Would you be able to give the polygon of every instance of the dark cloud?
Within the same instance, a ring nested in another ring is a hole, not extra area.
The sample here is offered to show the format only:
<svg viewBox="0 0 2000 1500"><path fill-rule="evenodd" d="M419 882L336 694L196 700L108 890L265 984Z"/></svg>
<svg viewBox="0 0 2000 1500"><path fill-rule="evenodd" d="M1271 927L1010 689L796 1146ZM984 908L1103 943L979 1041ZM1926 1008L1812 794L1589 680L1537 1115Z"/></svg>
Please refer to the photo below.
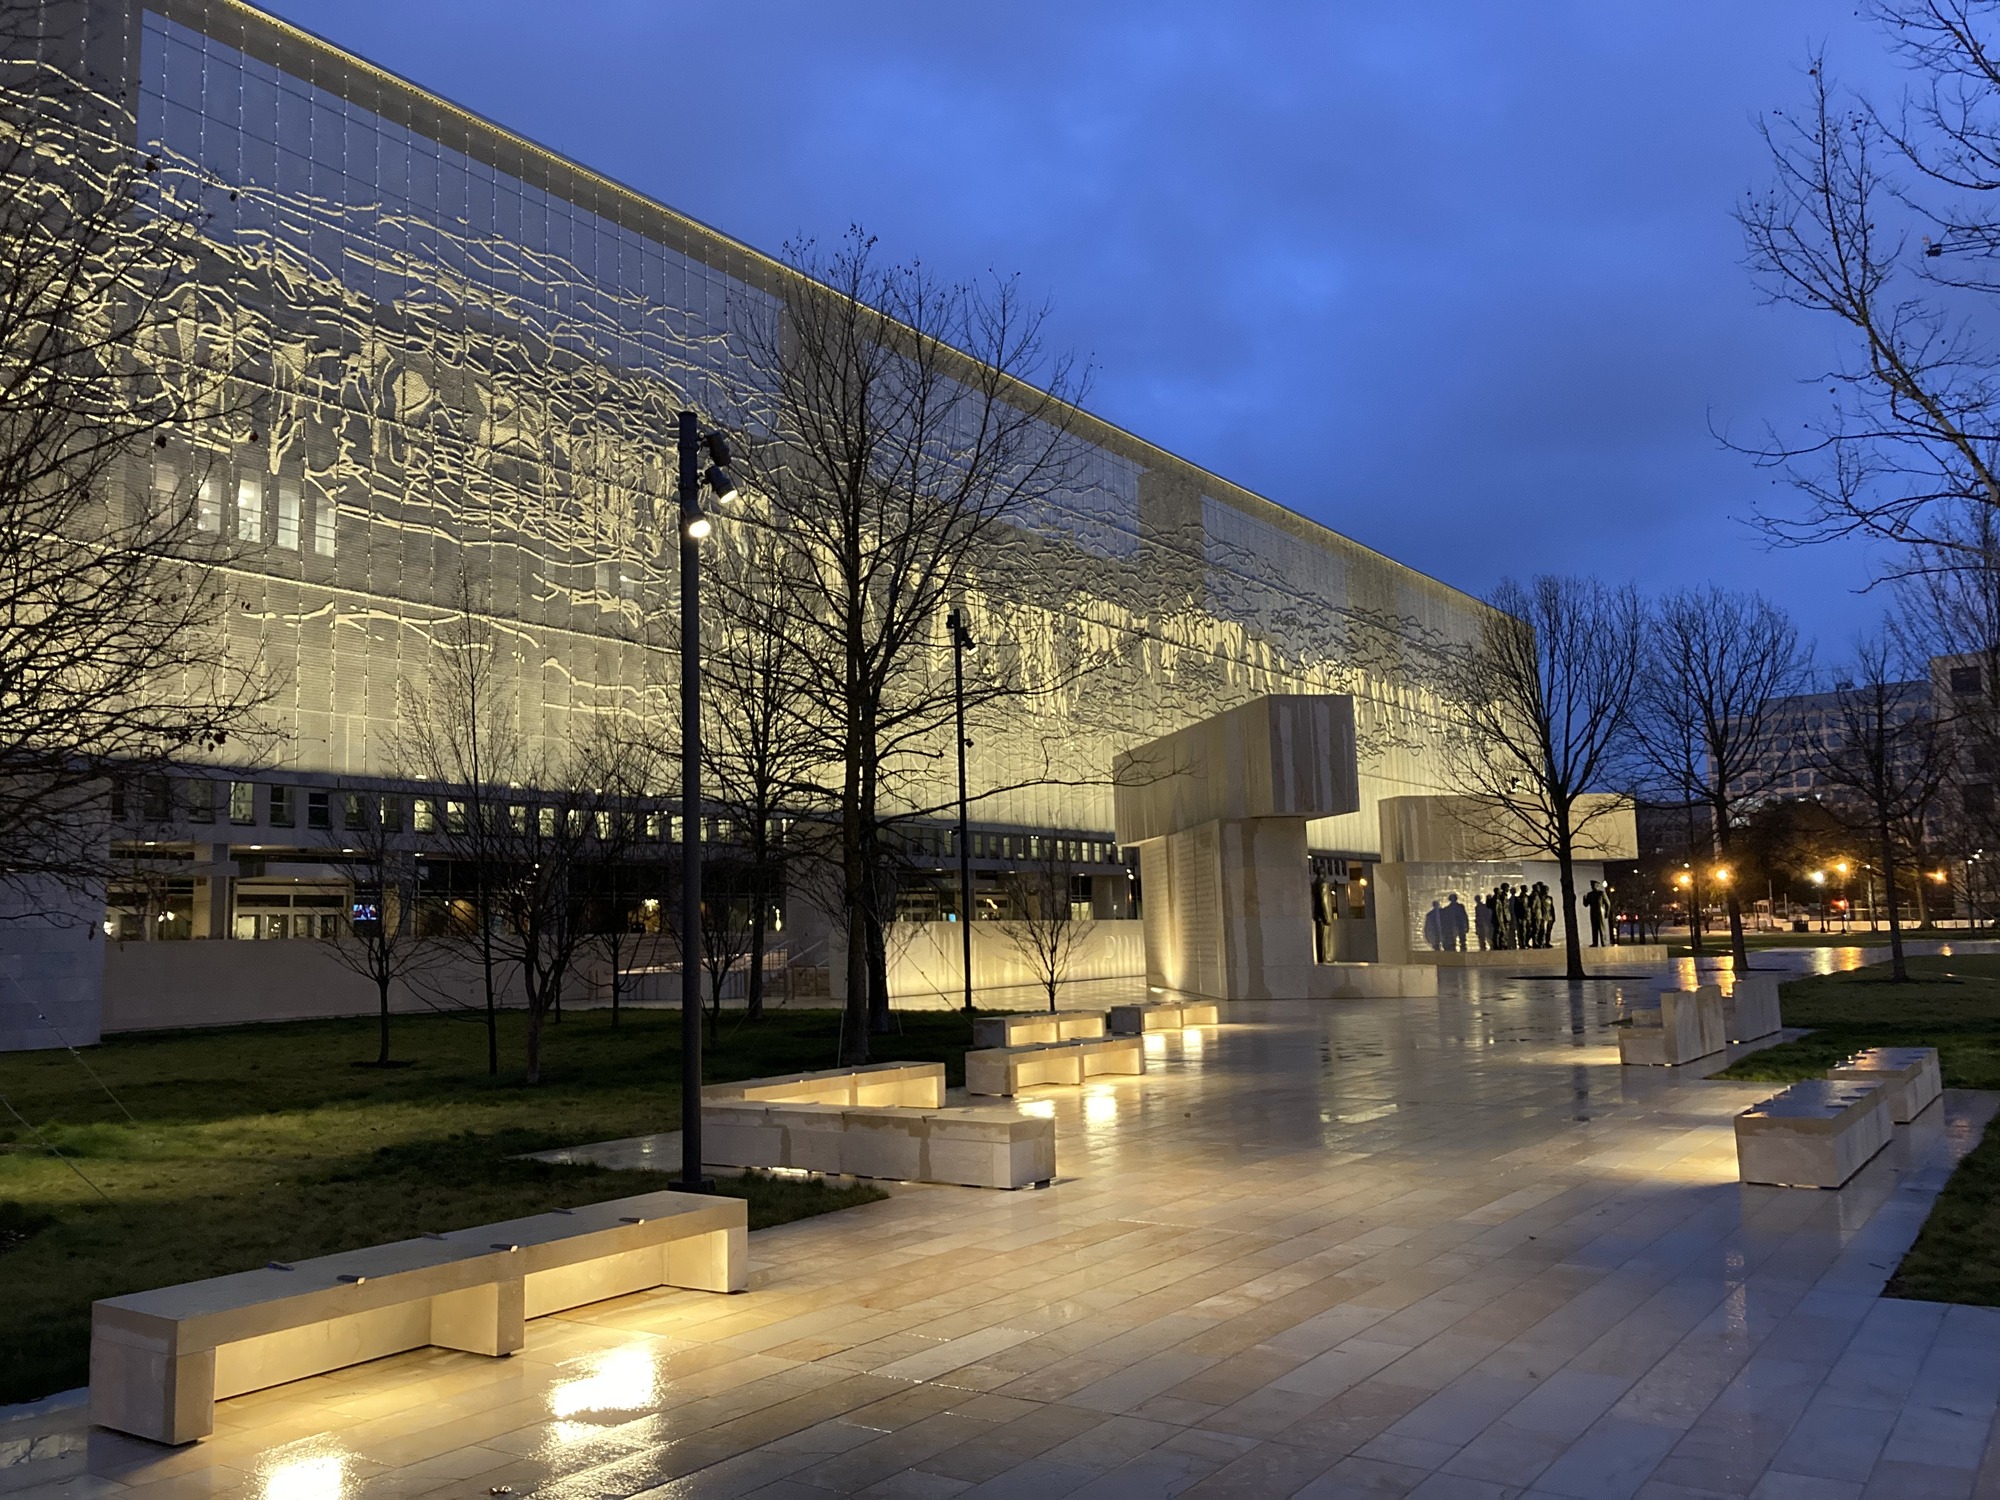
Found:
<svg viewBox="0 0 2000 1500"><path fill-rule="evenodd" d="M1509 571L1586 570L1656 588L1709 580L1771 592L1833 651L1879 606L1857 596L1869 559L1852 547L1767 553L1743 521L1785 494L1710 433L1796 427L1810 377L1834 356L1832 331L1761 305L1741 266L1730 206L1764 172L1752 117L1796 99L1807 49L1824 41L1845 73L1879 89L1897 83L1874 33L1847 12L1811 0L1525 3L1448 0L1386 7L1170 0L965 7L927 3L548 4L504 0L281 0L286 17L763 249L863 223L898 257L914 254L949 272L1017 271L1056 302L1058 337L1096 363L1093 406L1108 418L1451 583L1482 592Z"/></svg>

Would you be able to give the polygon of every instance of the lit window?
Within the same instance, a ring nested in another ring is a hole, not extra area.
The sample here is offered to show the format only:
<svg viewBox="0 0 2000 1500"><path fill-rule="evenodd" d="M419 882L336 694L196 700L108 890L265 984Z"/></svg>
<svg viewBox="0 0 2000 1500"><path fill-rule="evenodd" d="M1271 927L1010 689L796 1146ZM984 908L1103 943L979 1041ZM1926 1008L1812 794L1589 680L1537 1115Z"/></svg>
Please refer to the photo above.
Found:
<svg viewBox="0 0 2000 1500"><path fill-rule="evenodd" d="M210 476L202 480L198 490L197 507L197 525L202 532L219 534L222 528L222 493L219 481Z"/></svg>
<svg viewBox="0 0 2000 1500"><path fill-rule="evenodd" d="M237 506L236 531L239 540L256 542L262 539L263 504L262 481L256 477L247 476L238 479L236 502Z"/></svg>
<svg viewBox="0 0 2000 1500"><path fill-rule="evenodd" d="M282 549L297 551L300 544L301 502L297 484L281 480L278 490L276 543Z"/></svg>
<svg viewBox="0 0 2000 1500"><path fill-rule="evenodd" d="M436 831L437 822L435 804L432 799L420 797L415 799L413 825L416 832L426 833Z"/></svg>
<svg viewBox="0 0 2000 1500"><path fill-rule="evenodd" d="M314 549L320 556L333 557L336 551L337 523L337 504L330 497L318 501L315 514Z"/></svg>
<svg viewBox="0 0 2000 1500"><path fill-rule="evenodd" d="M399 797L383 797L380 803L380 827L388 831L400 831L402 827L402 803Z"/></svg>
<svg viewBox="0 0 2000 1500"><path fill-rule="evenodd" d="M230 784L229 803L230 819L233 824L252 824L256 821L255 798L255 782L237 781Z"/></svg>
<svg viewBox="0 0 2000 1500"><path fill-rule="evenodd" d="M541 807L538 811L538 820L537 825L540 836L544 838L552 838L556 831L556 809L549 807Z"/></svg>
<svg viewBox="0 0 2000 1500"><path fill-rule="evenodd" d="M343 828L348 831L355 831L364 829L366 825L363 799L359 794L349 793L344 796L343 817Z"/></svg>

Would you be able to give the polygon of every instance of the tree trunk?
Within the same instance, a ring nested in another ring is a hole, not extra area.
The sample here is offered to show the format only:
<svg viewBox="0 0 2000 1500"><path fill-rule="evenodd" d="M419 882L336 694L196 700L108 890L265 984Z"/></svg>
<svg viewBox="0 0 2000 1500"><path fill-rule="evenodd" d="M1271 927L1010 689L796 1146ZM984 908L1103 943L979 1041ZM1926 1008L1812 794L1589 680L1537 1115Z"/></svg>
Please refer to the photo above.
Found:
<svg viewBox="0 0 2000 1500"><path fill-rule="evenodd" d="M1888 890L1888 916L1893 980L1906 983L1908 976L1895 895L1895 872L1894 841L1886 819L1880 823L1879 834L1884 882Z"/></svg>
<svg viewBox="0 0 2000 1500"><path fill-rule="evenodd" d="M746 977L746 1019L753 1022L762 1019L764 995L764 962L766 945L767 901L762 893L763 883L761 877L753 879L753 905L750 936L749 971Z"/></svg>
<svg viewBox="0 0 2000 1500"><path fill-rule="evenodd" d="M498 1077L498 1060L497 1013L490 925L487 920L483 882L476 915L481 924L481 950L488 1049L489 1077Z"/></svg>
<svg viewBox="0 0 2000 1500"><path fill-rule="evenodd" d="M851 903L847 912L846 995L841 1054L841 1065L852 1066L870 1061L869 1035L867 940L864 917L857 903Z"/></svg>
<svg viewBox="0 0 2000 1500"><path fill-rule="evenodd" d="M377 1066L387 1066L390 1061L390 1002L389 998L391 978L387 972L378 972L377 979L379 995L379 1044Z"/></svg>
<svg viewBox="0 0 2000 1500"><path fill-rule="evenodd" d="M1581 936L1578 926L1573 856L1566 830L1560 839L1558 848L1559 880L1565 929L1566 980L1579 981L1587 978L1583 963Z"/></svg>
<svg viewBox="0 0 2000 1500"><path fill-rule="evenodd" d="M868 1023L872 1034L887 1034L893 1029L890 1011L886 955L886 926L872 909L865 916L864 924L868 942L867 963L869 990Z"/></svg>
<svg viewBox="0 0 2000 1500"><path fill-rule="evenodd" d="M544 1008L540 994L531 992L528 998L527 1049L526 1083L531 1086L539 1085L541 1069L541 1039ZM533 985L532 977L524 972L524 983Z"/></svg>

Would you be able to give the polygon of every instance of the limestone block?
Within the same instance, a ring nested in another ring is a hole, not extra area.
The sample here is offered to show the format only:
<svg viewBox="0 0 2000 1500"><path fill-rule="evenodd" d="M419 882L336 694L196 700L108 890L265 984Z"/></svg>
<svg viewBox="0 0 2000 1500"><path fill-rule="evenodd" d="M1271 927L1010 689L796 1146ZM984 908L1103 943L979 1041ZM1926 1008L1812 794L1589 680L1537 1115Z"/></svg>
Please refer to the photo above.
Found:
<svg viewBox="0 0 2000 1500"><path fill-rule="evenodd" d="M726 1292L747 1286L747 1209L741 1200L661 1191L99 1301L92 1310L92 1420L168 1444L192 1441L213 1430L213 1400L431 1344L504 1355L522 1347L524 1318L663 1284Z"/></svg>
<svg viewBox="0 0 2000 1500"><path fill-rule="evenodd" d="M1219 1024L1218 1016L1219 1008L1216 1003L1208 1001L1187 1001L1180 1005L1182 1027Z"/></svg>
<svg viewBox="0 0 2000 1500"><path fill-rule="evenodd" d="M1144 1044L1140 1037L1128 1035L1081 1039L1064 1045L1074 1048L1082 1060L1082 1073L1086 1077L1108 1074L1136 1075L1145 1072Z"/></svg>
<svg viewBox="0 0 2000 1500"><path fill-rule="evenodd" d="M998 1048L1054 1042L1061 1039L1054 1016L1044 1013L975 1018L973 1025L973 1041L976 1048Z"/></svg>
<svg viewBox="0 0 2000 1500"><path fill-rule="evenodd" d="M1056 1175L1054 1120L1017 1114L1007 1109L963 1108L938 1112L929 1117L927 1181L1014 1190L1050 1180Z"/></svg>
<svg viewBox="0 0 2000 1500"><path fill-rule="evenodd" d="M842 1141L844 1130L845 1107L806 1103L788 1104L769 1106L770 1121L782 1129L784 1140L778 1159L740 1165L779 1165L801 1170L836 1174L844 1171Z"/></svg>
<svg viewBox="0 0 2000 1500"><path fill-rule="evenodd" d="M836 1105L874 1104L913 1107L939 1107L944 1097L944 1068L942 1063L891 1062L708 1085L701 1090L704 1103L739 1101Z"/></svg>
<svg viewBox="0 0 2000 1500"><path fill-rule="evenodd" d="M926 1180L925 1149L929 1132L929 1112L918 1109L887 1107L844 1111L841 1122L841 1170L851 1175L909 1181Z"/></svg>
<svg viewBox="0 0 2000 1500"><path fill-rule="evenodd" d="M1741 1113L1735 1121L1740 1177L1745 1183L1838 1188L1888 1144L1893 1132L1889 1091L1873 1084L1808 1079Z"/></svg>
<svg viewBox="0 0 2000 1500"><path fill-rule="evenodd" d="M1113 1006L1109 1013L1110 1033L1120 1035L1135 1035L1150 1031L1180 1029L1184 1023L1183 1018L1187 1006L1180 1002L1146 1002ZM1212 1016L1216 1008L1211 1004L1207 1008Z"/></svg>
<svg viewBox="0 0 2000 1500"><path fill-rule="evenodd" d="M1726 1044L1720 992L1716 986L1706 985L1692 991L1661 991L1656 1006L1635 1008L1630 1014L1631 1025L1619 1028L1620 1062L1629 1065L1676 1066L1721 1051Z"/></svg>
<svg viewBox="0 0 2000 1500"><path fill-rule="evenodd" d="M1879 1085L1889 1097L1891 1118L1896 1123L1908 1123L1941 1096L1941 1073L1936 1048L1872 1048L1857 1053L1827 1072L1828 1080Z"/></svg>
<svg viewBox="0 0 2000 1500"><path fill-rule="evenodd" d="M1317 965L1311 972L1309 998L1430 998L1438 993L1437 965L1431 962L1417 963L1338 962Z"/></svg>
<svg viewBox="0 0 2000 1500"><path fill-rule="evenodd" d="M1083 1077L1083 1059L1077 1048L1087 1044L1082 1041L968 1051L965 1055L968 1093L1000 1096L1011 1095L1023 1088L1042 1085L1081 1084Z"/></svg>
<svg viewBox="0 0 2000 1500"><path fill-rule="evenodd" d="M702 1108L702 1153L707 1164L738 1167L785 1165L785 1131L783 1123L772 1119L769 1105L747 1102L705 1102Z"/></svg>
<svg viewBox="0 0 2000 1500"><path fill-rule="evenodd" d="M1745 973L1736 975L1731 992L1724 1000L1726 1038L1733 1042L1754 1040L1774 1033L1781 1028L1779 997L1780 975L1773 973Z"/></svg>
<svg viewBox="0 0 2000 1500"><path fill-rule="evenodd" d="M848 1102L857 1106L884 1106L918 1108L938 1108L944 1103L945 1071L943 1063L893 1063L854 1068L852 1093Z"/></svg>

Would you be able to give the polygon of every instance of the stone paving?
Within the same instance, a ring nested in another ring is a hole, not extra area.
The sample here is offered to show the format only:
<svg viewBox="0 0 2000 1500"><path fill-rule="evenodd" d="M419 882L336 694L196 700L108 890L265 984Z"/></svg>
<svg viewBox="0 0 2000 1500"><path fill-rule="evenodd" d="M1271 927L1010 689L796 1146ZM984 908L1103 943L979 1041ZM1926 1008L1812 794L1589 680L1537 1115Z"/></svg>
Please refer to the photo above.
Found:
<svg viewBox="0 0 2000 1500"><path fill-rule="evenodd" d="M536 1496L565 1500L607 1497L1068 1496L1757 1497L2000 1497L2000 1311L1883 1299L1878 1295L1956 1159L1978 1141L1996 1097L1952 1092L1840 1193L1738 1186L1729 1118L1770 1088L1618 1066L1610 1031L1619 989L1469 974L1447 976L1441 1000L1235 1006L1228 1025L1150 1040L1148 1075L1038 1092L1029 1108L1054 1111L1063 1179L1039 1193L903 1187L888 1202L753 1235L753 1290L736 1298L677 1292L632 1297L532 1323L526 1353L505 1362L427 1350L221 1403L215 1437L180 1451L81 1428L73 1409L0 1426L0 1488L37 1500Z"/></svg>

